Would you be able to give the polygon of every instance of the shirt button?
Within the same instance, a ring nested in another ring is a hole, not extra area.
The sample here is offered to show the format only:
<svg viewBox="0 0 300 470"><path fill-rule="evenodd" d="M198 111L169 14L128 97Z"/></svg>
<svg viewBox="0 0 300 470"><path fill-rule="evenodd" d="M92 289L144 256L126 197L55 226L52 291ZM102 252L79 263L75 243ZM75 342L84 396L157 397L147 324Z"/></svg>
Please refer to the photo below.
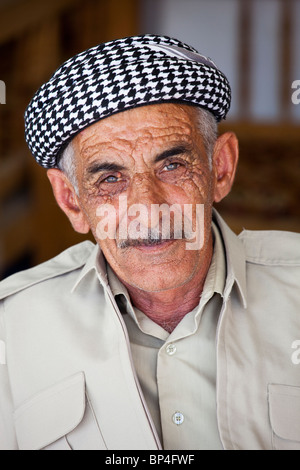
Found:
<svg viewBox="0 0 300 470"><path fill-rule="evenodd" d="M176 350L176 346L175 345L171 343L171 344L168 345L166 349L166 351L168 355L172 355L175 354Z"/></svg>
<svg viewBox="0 0 300 470"><path fill-rule="evenodd" d="M184 416L180 411L179 413L178 411L174 413L172 417L173 422L177 425L181 425L184 421Z"/></svg>

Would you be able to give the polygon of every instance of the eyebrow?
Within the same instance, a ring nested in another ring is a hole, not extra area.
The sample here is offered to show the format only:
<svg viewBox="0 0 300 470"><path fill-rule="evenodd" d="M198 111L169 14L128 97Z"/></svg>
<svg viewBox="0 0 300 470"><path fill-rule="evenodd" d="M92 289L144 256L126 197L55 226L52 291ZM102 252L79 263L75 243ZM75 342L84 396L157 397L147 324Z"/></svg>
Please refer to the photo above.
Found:
<svg viewBox="0 0 300 470"><path fill-rule="evenodd" d="M168 158L185 153L189 151L190 151L190 146L184 145L181 145L174 147L162 152L163 153L158 154L154 160L154 163L157 163Z"/></svg>
<svg viewBox="0 0 300 470"><path fill-rule="evenodd" d="M89 173L88 174L92 175L97 173L105 171L116 172L124 170L125 168L124 166L114 163L106 162L102 162L104 163L96 163L90 166L87 171Z"/></svg>

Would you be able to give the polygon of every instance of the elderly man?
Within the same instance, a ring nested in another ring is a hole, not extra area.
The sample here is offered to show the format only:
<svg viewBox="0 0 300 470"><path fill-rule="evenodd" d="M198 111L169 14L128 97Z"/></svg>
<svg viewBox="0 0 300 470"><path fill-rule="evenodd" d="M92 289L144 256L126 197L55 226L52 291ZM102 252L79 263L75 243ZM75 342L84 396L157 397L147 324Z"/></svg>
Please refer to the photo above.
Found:
<svg viewBox="0 0 300 470"><path fill-rule="evenodd" d="M0 287L0 448L8 449L300 449L300 322L299 315L300 242L298 234L278 232L244 232L237 238L212 206L228 194L233 183L238 157L237 139L232 132L217 137L217 122L226 117L230 104L230 88L226 78L213 63L185 43L163 36L146 35L113 41L88 50L67 61L37 93L26 111L26 140L37 162L47 169L56 200L77 232L86 233L91 230L97 243L86 242L72 247L48 262L4 280Z"/></svg>

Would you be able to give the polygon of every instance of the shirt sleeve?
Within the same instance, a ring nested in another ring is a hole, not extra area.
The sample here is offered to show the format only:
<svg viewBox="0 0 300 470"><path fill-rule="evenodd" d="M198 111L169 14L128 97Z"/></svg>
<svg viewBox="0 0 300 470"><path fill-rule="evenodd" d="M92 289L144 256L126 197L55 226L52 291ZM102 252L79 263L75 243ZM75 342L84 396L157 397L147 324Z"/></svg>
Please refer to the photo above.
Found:
<svg viewBox="0 0 300 470"><path fill-rule="evenodd" d="M17 450L18 448L14 427L13 418L13 403L9 381L6 349L5 334L3 314L3 300L0 304L0 450Z"/></svg>

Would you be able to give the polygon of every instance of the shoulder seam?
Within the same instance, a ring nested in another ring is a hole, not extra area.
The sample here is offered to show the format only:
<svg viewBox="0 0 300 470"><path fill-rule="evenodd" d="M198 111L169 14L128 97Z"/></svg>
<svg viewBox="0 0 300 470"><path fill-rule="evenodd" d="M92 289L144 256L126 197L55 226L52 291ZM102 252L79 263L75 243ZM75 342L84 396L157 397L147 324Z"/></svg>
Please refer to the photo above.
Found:
<svg viewBox="0 0 300 470"><path fill-rule="evenodd" d="M243 242L245 249L246 261L252 263L273 266L284 266L295 267L300 266L300 234L294 232L280 231L255 231L245 230L239 235L239 239Z"/></svg>
<svg viewBox="0 0 300 470"><path fill-rule="evenodd" d="M257 264L273 266L282 266L299 267L300 265L300 260L295 260L295 261L287 259L265 258L246 255L246 262L252 263L253 264Z"/></svg>
<svg viewBox="0 0 300 470"><path fill-rule="evenodd" d="M0 300L12 295L25 289L33 286L41 282L51 279L78 269L84 266L92 250L95 245L92 242L86 241L71 247L59 254L55 257L41 264L27 270L15 274L0 282ZM68 253L73 254L73 259L69 259L67 265L59 264L63 255L67 255ZM45 270L42 275L37 276L39 272L43 267Z"/></svg>

